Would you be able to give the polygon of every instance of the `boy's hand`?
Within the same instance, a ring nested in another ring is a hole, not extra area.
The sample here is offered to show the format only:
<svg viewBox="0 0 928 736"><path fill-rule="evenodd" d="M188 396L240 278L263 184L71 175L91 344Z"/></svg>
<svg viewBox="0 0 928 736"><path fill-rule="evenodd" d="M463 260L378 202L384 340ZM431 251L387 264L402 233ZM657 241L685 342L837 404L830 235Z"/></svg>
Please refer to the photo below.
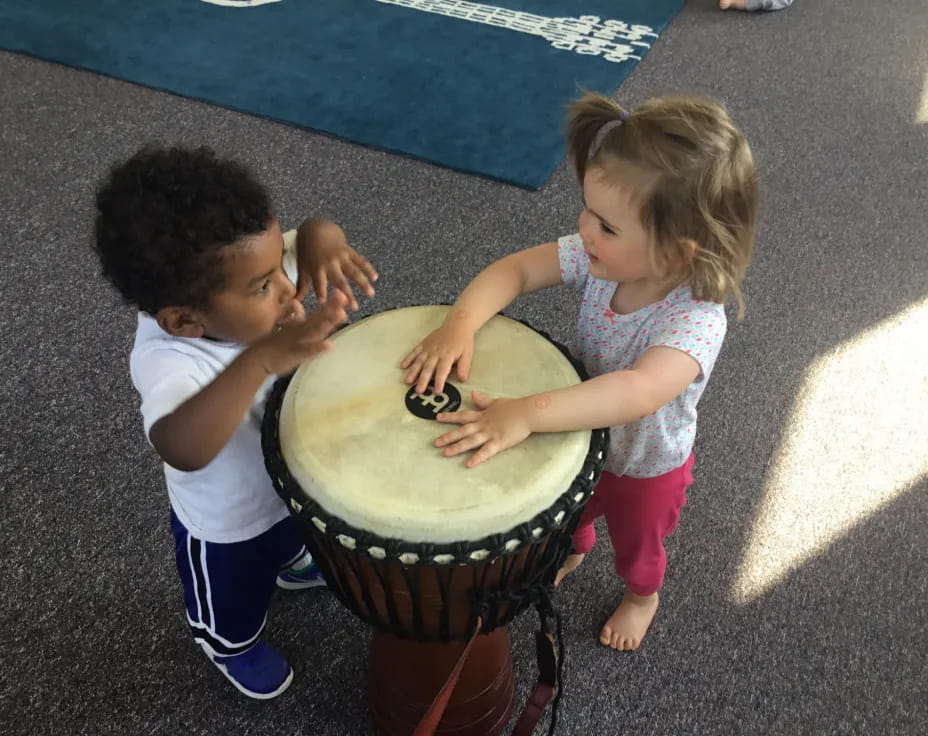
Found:
<svg viewBox="0 0 928 736"><path fill-rule="evenodd" d="M438 414L437 421L464 425L441 436L434 441L435 447L444 447L444 456L449 457L474 449L479 449L465 464L468 468L472 468L499 453L520 443L531 434L523 399L492 399L473 390L472 398L478 410Z"/></svg>
<svg viewBox="0 0 928 736"><path fill-rule="evenodd" d="M318 353L330 349L331 345L326 339L339 325L348 320L345 308L347 300L343 293L336 291L331 299L306 315L299 301L295 302L295 310L294 317L283 325L274 333L254 344L249 350L254 351L255 358L269 375L284 375L294 370L303 362Z"/></svg>
<svg viewBox="0 0 928 736"><path fill-rule="evenodd" d="M318 220L310 220L301 225L297 234L297 265L298 275L296 300L302 301L312 284L317 300L321 304L326 303L329 284L345 296L347 304L352 311L358 310L359 306L349 283L350 278L367 297L374 296L375 292L371 282L377 280L378 275L370 262L348 245L344 231L335 223Z"/></svg>
<svg viewBox="0 0 928 736"><path fill-rule="evenodd" d="M474 332L464 324L452 322L444 325L431 333L419 344L410 351L401 363L400 367L408 370L405 377L405 383L410 384L416 381L416 392L423 393L434 375L434 392L441 393L453 365L457 362L457 376L462 381L468 380L474 346Z"/></svg>

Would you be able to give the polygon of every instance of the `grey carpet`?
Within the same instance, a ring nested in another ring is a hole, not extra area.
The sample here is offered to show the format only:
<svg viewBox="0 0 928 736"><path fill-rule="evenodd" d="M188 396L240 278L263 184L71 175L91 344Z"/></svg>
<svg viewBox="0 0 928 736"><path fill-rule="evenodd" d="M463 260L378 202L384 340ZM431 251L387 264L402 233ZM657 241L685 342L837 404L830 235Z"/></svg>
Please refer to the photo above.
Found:
<svg viewBox="0 0 928 736"><path fill-rule="evenodd" d="M794 411L809 368L928 296L928 124L916 122L928 81L928 9L923 0L800 0L785 12L767 15L720 13L709 0L691 1L620 91L633 104L659 92L696 89L719 97L729 106L752 142L762 173L763 209L756 260L747 279L748 317L732 330L701 411L697 479L679 529L669 543L670 566L661 611L641 652L621 655L599 648L594 635L619 595L604 543L560 592L569 655L560 734L923 734L928 732L928 522L925 454L903 442L880 450L849 436L847 428L888 419L859 408L907 369L916 389L892 406L926 406L924 350L916 336L891 367L862 364L840 396L838 415ZM513 249L573 230L579 194L565 165L540 192L532 193L98 76L8 54L0 54L0 309L0 465L0 730L5 734L367 734L365 696L368 632L326 594L279 595L268 634L293 660L298 676L289 692L272 703L252 703L235 692L188 641L172 561L163 485L157 462L145 444L126 365L135 318L100 280L89 250L93 186L111 162L151 139L211 144L252 164L273 191L285 226L308 213L334 217L382 273L377 299L363 305L366 314L403 304L450 300L480 266ZM906 481L867 512L847 514L844 476L818 465L814 445L867 474L875 494L894 467L917 458ZM554 292L523 300L512 312L565 339L575 307L570 294ZM520 697L532 680L531 615L514 625ZM736 595L743 559L758 546L767 556L755 597ZM795 506L794 527L754 532L767 504ZM782 480L787 443L800 434L813 442L792 475ZM902 436L923 436L924 417L887 420ZM846 518L838 533L810 549L805 536ZM777 572L793 541L806 555L784 573Z"/></svg>

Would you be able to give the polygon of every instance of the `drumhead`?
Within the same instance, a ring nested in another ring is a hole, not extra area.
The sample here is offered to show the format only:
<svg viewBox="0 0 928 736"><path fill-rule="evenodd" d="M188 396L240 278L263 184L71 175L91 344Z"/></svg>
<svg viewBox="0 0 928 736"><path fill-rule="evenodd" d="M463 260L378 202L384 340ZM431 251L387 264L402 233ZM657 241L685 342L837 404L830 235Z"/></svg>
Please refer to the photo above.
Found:
<svg viewBox="0 0 928 736"><path fill-rule="evenodd" d="M463 465L470 453L448 459L431 443L452 426L416 416L407 407L407 394L415 392L403 382L402 359L417 342L442 323L449 307L426 306L399 309L368 317L333 335L333 349L302 365L291 380L282 401L279 420L279 447L290 473L305 494L327 512L358 529L383 537L419 543L445 543L478 539L506 532L545 511L568 489L580 471L591 445L591 431L538 434L471 470ZM477 335L470 381L460 383L452 373L451 382L460 392L462 409L474 408L469 394L473 389L495 396L514 397L565 387L581 381L575 369L558 347L526 325L497 315ZM444 398L411 397L413 407L433 407Z"/></svg>

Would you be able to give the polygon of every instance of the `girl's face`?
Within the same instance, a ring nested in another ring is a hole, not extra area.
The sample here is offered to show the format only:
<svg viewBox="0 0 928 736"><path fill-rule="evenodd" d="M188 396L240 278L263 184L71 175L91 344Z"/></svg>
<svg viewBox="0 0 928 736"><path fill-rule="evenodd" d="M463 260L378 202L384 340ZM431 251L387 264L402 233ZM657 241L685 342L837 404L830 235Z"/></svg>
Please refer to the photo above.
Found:
<svg viewBox="0 0 928 736"><path fill-rule="evenodd" d="M590 273L597 278L622 283L644 282L659 279L660 275L655 273L650 257L652 240L639 220L638 204L632 196L632 189L626 184L607 181L601 168L591 167L586 172L583 183L583 198L584 208L579 217L579 232L590 261Z"/></svg>
<svg viewBox="0 0 928 736"><path fill-rule="evenodd" d="M223 290L211 297L210 308L201 316L204 335L214 338L248 345L276 330L279 325L296 314L299 307L295 299L296 289L283 269L283 238L276 219L267 230L224 248L222 265L226 270L226 282Z"/></svg>

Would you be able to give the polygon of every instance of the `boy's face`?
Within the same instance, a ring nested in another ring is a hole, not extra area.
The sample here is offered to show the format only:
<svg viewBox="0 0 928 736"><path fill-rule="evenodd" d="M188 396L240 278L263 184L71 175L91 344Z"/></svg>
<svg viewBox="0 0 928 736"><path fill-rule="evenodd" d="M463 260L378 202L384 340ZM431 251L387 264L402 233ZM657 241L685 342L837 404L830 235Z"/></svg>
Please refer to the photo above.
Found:
<svg viewBox="0 0 928 736"><path fill-rule="evenodd" d="M267 230L225 247L222 253L222 264L225 269L225 285L221 291L211 297L209 309L200 313L203 334L208 337L248 345L266 336L295 314L299 304L294 300L296 288L283 270L283 240L279 224L275 218Z"/></svg>

